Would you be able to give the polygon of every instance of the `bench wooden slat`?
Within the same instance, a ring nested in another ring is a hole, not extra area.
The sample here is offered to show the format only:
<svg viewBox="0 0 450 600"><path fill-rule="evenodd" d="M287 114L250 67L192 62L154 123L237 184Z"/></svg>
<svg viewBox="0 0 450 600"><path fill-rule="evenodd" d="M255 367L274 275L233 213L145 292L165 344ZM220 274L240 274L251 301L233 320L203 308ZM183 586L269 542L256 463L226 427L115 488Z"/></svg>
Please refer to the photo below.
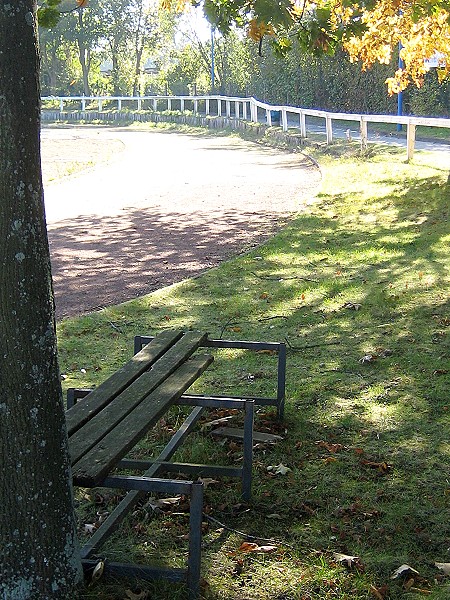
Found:
<svg viewBox="0 0 450 600"><path fill-rule="evenodd" d="M82 427L70 436L69 441L70 456L73 463L78 461L132 411L136 408L143 399L154 390L186 360L198 347L207 335L199 332L188 332L180 339L161 357L153 363L150 370L142 374L134 381L110 403L94 416ZM145 414L140 413L145 420ZM89 400L89 396L83 402Z"/></svg>
<svg viewBox="0 0 450 600"><path fill-rule="evenodd" d="M171 375L155 390L142 401L139 410L135 410L126 417L85 456L73 465L73 476L74 484L83 487L94 487L100 483L116 465L151 428L167 410L200 375L213 361L213 357L199 355L188 360Z"/></svg>
<svg viewBox="0 0 450 600"><path fill-rule="evenodd" d="M168 330L159 334L151 343L147 345L128 362L110 377L91 392L83 401L78 403L66 412L66 421L69 437L74 432L85 424L93 415L97 413L115 397L119 394L135 379L144 372L162 355L183 336L182 331L172 331Z"/></svg>

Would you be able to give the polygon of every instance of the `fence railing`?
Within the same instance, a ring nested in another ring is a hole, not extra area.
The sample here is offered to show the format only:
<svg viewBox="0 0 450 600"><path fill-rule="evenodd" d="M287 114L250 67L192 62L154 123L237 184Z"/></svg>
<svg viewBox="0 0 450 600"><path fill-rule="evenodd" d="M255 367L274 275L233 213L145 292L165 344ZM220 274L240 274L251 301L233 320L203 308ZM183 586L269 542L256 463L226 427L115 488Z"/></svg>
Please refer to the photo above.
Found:
<svg viewBox="0 0 450 600"><path fill-rule="evenodd" d="M326 143L331 144L333 140L333 121L343 121L356 122L359 127L362 148L366 148L369 140L368 131L368 123L386 123L406 125L406 138L407 160L411 159L414 152L416 133L416 127L420 125L428 127L450 128L450 119L407 116L340 113L298 107L271 105L260 101L252 97L248 98L229 97L216 95L206 96L165 96L120 97L98 96L42 97L43 110L49 107L58 108L61 113L70 106L77 105L83 113L96 108L100 113L106 108L116 108L118 112L127 109L141 111L150 110L155 112L168 111L192 112L196 115L216 116L247 120L257 123L263 121L270 126L277 124L285 131L298 129L302 139L308 136L308 125L306 117L315 117L324 120Z"/></svg>

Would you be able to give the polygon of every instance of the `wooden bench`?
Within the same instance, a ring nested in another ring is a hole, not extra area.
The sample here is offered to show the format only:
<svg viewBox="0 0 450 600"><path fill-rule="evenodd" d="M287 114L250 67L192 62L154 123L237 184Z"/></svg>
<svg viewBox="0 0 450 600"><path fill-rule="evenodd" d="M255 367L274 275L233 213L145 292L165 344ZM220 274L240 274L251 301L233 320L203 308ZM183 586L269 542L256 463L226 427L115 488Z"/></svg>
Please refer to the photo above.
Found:
<svg viewBox="0 0 450 600"><path fill-rule="evenodd" d="M83 547L82 556L84 566L89 569L99 561L92 559L145 492L190 495L189 556L186 570L105 562L105 571L146 579L161 578L185 582L188 587L190 598L197 598L199 593L203 494L202 482L163 479L158 477L161 473L173 471L190 475L200 474L213 476L224 475L242 478L243 494L246 499L250 497L253 437L253 400L217 400L211 403L199 397L191 402L195 408L157 458L150 461L134 460L125 457L129 452L184 393L214 360L212 356L193 353L207 341L207 334L197 332L165 331L145 344L130 361L94 390L69 390L66 417L74 485L84 487L104 487L131 490ZM244 460L242 468L171 463L170 459L193 428L206 406L231 406L245 410ZM117 468L144 471L142 476L114 474Z"/></svg>

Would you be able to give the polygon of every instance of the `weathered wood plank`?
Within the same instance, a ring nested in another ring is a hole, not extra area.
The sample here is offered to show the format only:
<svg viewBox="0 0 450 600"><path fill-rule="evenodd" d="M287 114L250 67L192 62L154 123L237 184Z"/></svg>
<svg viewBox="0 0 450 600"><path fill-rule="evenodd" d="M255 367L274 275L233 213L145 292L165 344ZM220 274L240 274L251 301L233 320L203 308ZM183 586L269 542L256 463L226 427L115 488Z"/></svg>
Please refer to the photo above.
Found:
<svg viewBox="0 0 450 600"><path fill-rule="evenodd" d="M205 338L206 334L192 331L187 333L168 349L166 353L153 363L150 370L142 374L111 402L95 415L82 427L70 436L69 441L70 454L72 462L78 461L133 410L137 407L142 400L155 389L192 355Z"/></svg>
<svg viewBox="0 0 450 600"><path fill-rule="evenodd" d="M172 331L168 330L163 332L156 337L128 362L104 382L91 392L85 399L69 409L66 413L66 422L69 435L70 435L85 424L90 418L101 410L105 406L116 396L122 392L129 384L144 372L161 356L174 344L182 337L183 333L180 331Z"/></svg>
<svg viewBox="0 0 450 600"><path fill-rule="evenodd" d="M213 362L213 357L199 355L188 360L174 373L140 403L139 407L129 414L86 455L73 465L73 477L75 486L93 487L99 484L115 466L129 451L151 428L167 410L200 375Z"/></svg>

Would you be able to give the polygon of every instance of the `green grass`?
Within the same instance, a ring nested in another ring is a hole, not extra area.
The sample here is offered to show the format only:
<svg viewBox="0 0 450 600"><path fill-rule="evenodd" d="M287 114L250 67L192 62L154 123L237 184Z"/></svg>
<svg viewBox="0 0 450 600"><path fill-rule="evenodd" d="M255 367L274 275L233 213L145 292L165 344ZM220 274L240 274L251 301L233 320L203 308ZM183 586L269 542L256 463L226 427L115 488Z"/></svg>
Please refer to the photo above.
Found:
<svg viewBox="0 0 450 600"><path fill-rule="evenodd" d="M264 245L201 276L116 307L59 323L60 360L65 387L98 384L132 355L132 337L138 333L154 334L169 327L207 330L212 337L288 342L286 421L278 425L272 410L258 411L256 428L283 434L283 442L255 451L253 501L249 506L240 503L238 482L220 482L207 487L205 511L230 529L206 519L203 563L204 597L216 600L360 600L377 597L411 599L420 596L416 589L430 591L428 597L438 600L450 597L449 581L433 564L450 562L449 393L449 209L450 191L444 157L417 153L411 165L404 162L404 151L393 149L360 157L351 145L337 144L323 150L310 150L323 172L323 185L316 199L277 236ZM185 553L185 506L155 515L148 507L141 508L108 544L113 557L166 560L178 566ZM231 393L273 393L274 356L223 350L196 388ZM153 599L185 598L183 586L101 581L87 590L86 599L124 599L126 590L147 590ZM177 456L177 460L237 460L240 450L233 444L220 445L198 432ZM236 532L276 540L274 553L243 553L238 550L245 537ZM182 417L178 408L137 451L152 451L167 439L169 428ZM413 582L389 577L404 562L421 573ZM335 560L334 551L360 557L350 568ZM266 467L282 463L291 469L286 475L273 476ZM82 510L100 510L92 499ZM79 524L92 521L83 512Z"/></svg>

